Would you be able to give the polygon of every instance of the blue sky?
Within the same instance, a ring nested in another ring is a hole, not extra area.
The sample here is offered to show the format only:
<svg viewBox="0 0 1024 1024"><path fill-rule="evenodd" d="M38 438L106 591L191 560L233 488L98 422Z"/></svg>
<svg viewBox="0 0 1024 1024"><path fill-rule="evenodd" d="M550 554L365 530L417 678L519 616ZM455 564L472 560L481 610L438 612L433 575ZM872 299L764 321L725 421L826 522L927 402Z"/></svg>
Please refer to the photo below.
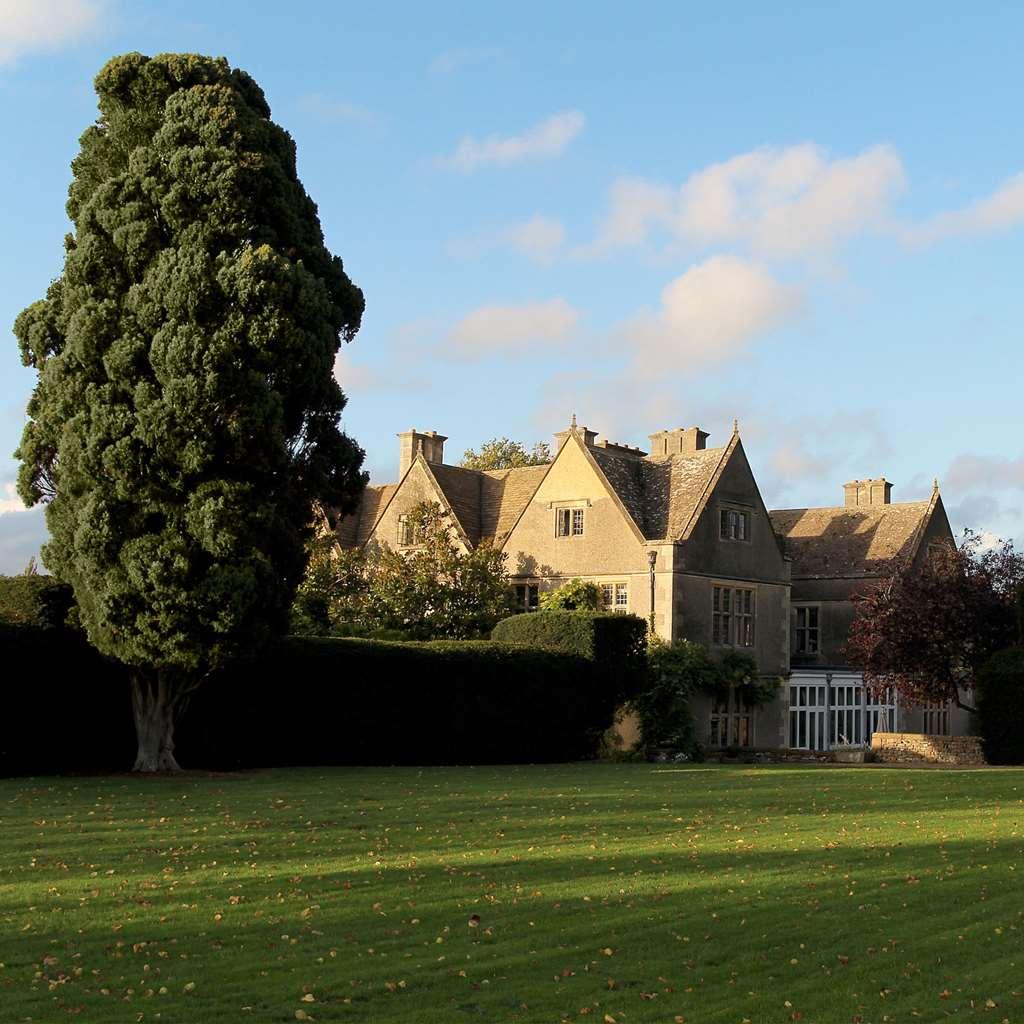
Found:
<svg viewBox="0 0 1024 1024"><path fill-rule="evenodd" d="M955 525L1024 540L1024 280L1024 133L1020 127L1024 9L1019 3L695 4L390 4L0 0L0 118L3 122L0 319L7 342L0 344L0 572L21 569L44 533L38 510L23 511L12 490L15 449L34 375L21 367L9 324L60 272L64 201L79 134L96 116L91 80L108 57L122 52L193 51L225 56L263 85L275 117L297 140L300 176L319 208L328 245L367 295L365 324L336 367L349 399L345 427L363 446L375 481L395 476L398 432L413 426L448 434L447 462L494 435L533 443L564 427L572 413L604 436L641 445L655 429L699 424L722 444L736 419L769 507L837 504L850 478L886 475L898 501L924 497L936 476Z"/></svg>

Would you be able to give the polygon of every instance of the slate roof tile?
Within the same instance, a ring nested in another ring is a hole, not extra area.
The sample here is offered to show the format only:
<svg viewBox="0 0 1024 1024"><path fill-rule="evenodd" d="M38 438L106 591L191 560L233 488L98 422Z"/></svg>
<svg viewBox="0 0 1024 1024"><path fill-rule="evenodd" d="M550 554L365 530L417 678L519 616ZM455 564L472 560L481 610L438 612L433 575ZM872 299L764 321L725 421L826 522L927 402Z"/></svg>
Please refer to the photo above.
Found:
<svg viewBox="0 0 1024 1024"><path fill-rule="evenodd" d="M771 511L770 516L775 530L783 538L787 555L792 559L793 578L840 578L885 576L899 560L912 558L933 506L931 501L861 507L830 507Z"/></svg>

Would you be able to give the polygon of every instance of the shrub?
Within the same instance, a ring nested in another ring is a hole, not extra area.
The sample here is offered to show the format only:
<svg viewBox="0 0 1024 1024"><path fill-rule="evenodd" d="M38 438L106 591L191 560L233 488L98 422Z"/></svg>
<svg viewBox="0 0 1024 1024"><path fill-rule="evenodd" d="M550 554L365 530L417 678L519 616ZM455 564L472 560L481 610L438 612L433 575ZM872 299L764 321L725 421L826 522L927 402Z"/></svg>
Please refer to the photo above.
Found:
<svg viewBox="0 0 1024 1024"><path fill-rule="evenodd" d="M983 665L978 674L976 698L977 719L987 761L994 764L1024 764L1024 647L1014 647L997 652Z"/></svg>
<svg viewBox="0 0 1024 1024"><path fill-rule="evenodd" d="M526 645L536 648L546 647L570 652L586 659L617 680L621 699L629 699L642 686L645 670L645 649L647 624L638 616L615 613L568 611L538 611L511 616L498 623L492 633L492 640Z"/></svg>
<svg viewBox="0 0 1024 1024"><path fill-rule="evenodd" d="M592 582L586 582L578 578L573 578L555 589L542 592L539 597L539 606L541 610L550 611L562 610L567 611L596 611L600 609L601 601L601 591L598 585Z"/></svg>
<svg viewBox="0 0 1024 1024"><path fill-rule="evenodd" d="M645 685L631 703L640 719L642 740L646 746L669 747L688 753L695 747L695 733L690 703L695 693L712 691L721 685L721 667L701 645L682 640L672 644L654 645L648 654L648 671Z"/></svg>
<svg viewBox="0 0 1024 1024"><path fill-rule="evenodd" d="M756 661L749 655L739 652L727 652L717 659L702 645L681 639L672 644L653 643L648 654L648 669L645 683L631 703L640 720L643 743L649 747L668 747L691 754L697 749L690 701L699 694L724 700L732 688L742 702L752 708L775 700L779 684L778 678L758 676Z"/></svg>
<svg viewBox="0 0 1024 1024"><path fill-rule="evenodd" d="M32 626L42 628L54 628L63 626L74 603L72 588L51 576L32 574L9 577L0 575L0 623L21 626Z"/></svg>

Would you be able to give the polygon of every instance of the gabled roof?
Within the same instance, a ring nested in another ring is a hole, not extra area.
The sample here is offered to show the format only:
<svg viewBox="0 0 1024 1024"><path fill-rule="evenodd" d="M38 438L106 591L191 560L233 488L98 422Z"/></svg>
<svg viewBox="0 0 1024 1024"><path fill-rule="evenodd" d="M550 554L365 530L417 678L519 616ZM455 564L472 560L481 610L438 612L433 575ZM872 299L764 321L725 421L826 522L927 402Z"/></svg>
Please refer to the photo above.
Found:
<svg viewBox="0 0 1024 1024"><path fill-rule="evenodd" d="M481 504L480 508L481 536L491 540L496 547L502 544L538 489L548 470L550 464L481 472Z"/></svg>
<svg viewBox="0 0 1024 1024"><path fill-rule="evenodd" d="M427 462L424 459L424 465L437 484L451 512L457 521L466 537L474 547L478 544L481 538L480 506L481 502L481 481L479 472L459 467Z"/></svg>
<svg viewBox="0 0 1024 1024"><path fill-rule="evenodd" d="M484 542L500 545L532 498L549 468L549 464L502 470L482 471L428 462L419 455L416 462L420 463L455 519L457 528L472 547ZM367 542L405 478L400 483L365 487L358 511L340 520L337 537L343 547L359 546Z"/></svg>
<svg viewBox="0 0 1024 1024"><path fill-rule="evenodd" d="M728 458L738 442L735 434L729 445L722 447L664 456L641 458L618 454L598 448L587 449L645 539L679 541L688 539Z"/></svg>
<svg viewBox="0 0 1024 1024"><path fill-rule="evenodd" d="M792 578L849 578L886 576L897 564L914 559L939 498L937 491L929 501L863 506L777 510L769 513L776 532L783 538L786 552L792 560Z"/></svg>
<svg viewBox="0 0 1024 1024"><path fill-rule="evenodd" d="M376 486L366 486L359 507L356 512L342 519L338 528L339 538L343 546L357 546L366 542L387 505L398 488L398 483Z"/></svg>
<svg viewBox="0 0 1024 1024"><path fill-rule="evenodd" d="M642 457L626 452L586 444L579 430L574 427L564 443L576 443L600 477L636 535L642 541L685 541L691 534L733 452L741 444L737 432L724 447L668 455ZM420 453L413 464L422 467L456 520L457 528L471 547L485 541L501 547L537 492L553 463L512 469L483 471L427 462ZM404 480L400 483L366 488L359 511L343 520L338 530L342 544L365 544Z"/></svg>

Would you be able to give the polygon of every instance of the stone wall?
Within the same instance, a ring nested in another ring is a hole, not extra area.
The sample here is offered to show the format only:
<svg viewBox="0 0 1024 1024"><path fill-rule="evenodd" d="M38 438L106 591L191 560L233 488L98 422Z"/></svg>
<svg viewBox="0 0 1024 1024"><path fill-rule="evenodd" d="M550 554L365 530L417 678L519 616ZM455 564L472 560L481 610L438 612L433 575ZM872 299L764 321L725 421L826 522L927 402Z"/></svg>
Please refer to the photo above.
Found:
<svg viewBox="0 0 1024 1024"><path fill-rule="evenodd" d="M974 736L945 736L910 733L885 733L875 732L872 737L872 749L876 760L886 762L924 761L934 763L967 765L985 763L980 737Z"/></svg>

